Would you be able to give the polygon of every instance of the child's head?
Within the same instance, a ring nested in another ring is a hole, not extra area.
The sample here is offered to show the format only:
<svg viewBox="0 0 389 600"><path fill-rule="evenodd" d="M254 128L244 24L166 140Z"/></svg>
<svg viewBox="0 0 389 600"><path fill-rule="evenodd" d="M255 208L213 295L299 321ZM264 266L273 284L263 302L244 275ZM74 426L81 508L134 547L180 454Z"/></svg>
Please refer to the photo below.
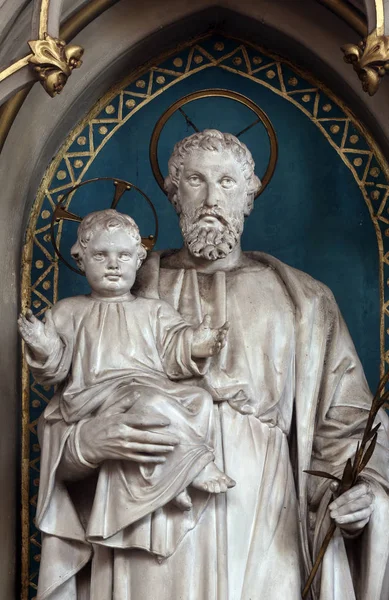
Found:
<svg viewBox="0 0 389 600"><path fill-rule="evenodd" d="M94 292L107 296L115 296L125 294L129 292L134 282L137 270L146 256L146 250L142 245L138 227L132 218L113 209L105 210L91 213L83 219L78 229L77 241L71 249L71 253L80 268L85 274Z"/></svg>

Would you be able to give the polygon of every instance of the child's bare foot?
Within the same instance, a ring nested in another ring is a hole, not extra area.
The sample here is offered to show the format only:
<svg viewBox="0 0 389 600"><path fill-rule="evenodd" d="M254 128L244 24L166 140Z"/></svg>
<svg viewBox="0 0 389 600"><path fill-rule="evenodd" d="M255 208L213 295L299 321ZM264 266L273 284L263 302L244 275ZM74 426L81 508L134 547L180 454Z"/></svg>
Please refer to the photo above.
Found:
<svg viewBox="0 0 389 600"><path fill-rule="evenodd" d="M180 509L185 511L189 511L192 507L193 505L190 497L187 491L187 489L185 489L173 499L173 503Z"/></svg>
<svg viewBox="0 0 389 600"><path fill-rule="evenodd" d="M236 484L236 482L218 469L214 462L209 462L193 481L191 485L196 488L211 493L216 493L226 492L228 488L233 488Z"/></svg>

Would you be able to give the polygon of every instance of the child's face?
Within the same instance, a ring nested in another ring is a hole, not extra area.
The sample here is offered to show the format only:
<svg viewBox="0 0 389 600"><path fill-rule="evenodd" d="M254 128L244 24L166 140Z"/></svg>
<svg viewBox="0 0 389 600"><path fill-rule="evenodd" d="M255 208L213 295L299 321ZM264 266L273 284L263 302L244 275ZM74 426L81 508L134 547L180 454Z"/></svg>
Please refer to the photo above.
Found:
<svg viewBox="0 0 389 600"><path fill-rule="evenodd" d="M82 258L82 262L87 280L92 289L97 295L105 297L115 297L124 295L130 292L135 280L137 268L138 254L137 256L138 244L124 229L97 231L88 243Z"/></svg>

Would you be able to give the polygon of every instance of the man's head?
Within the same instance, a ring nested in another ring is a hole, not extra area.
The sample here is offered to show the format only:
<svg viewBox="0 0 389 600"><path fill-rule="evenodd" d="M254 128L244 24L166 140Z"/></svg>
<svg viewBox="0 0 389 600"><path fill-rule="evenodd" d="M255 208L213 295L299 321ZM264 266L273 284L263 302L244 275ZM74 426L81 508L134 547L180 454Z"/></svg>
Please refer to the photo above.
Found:
<svg viewBox="0 0 389 600"><path fill-rule="evenodd" d="M108 209L88 214L83 220L78 228L77 241L71 249L71 255L76 261L80 269L84 272L93 291L103 296L119 296L130 292L134 282L137 270L141 265L147 253L142 245L138 227L132 218L113 209Z"/></svg>
<svg viewBox="0 0 389 600"><path fill-rule="evenodd" d="M165 188L169 198L180 217L180 224L186 245L193 255L213 260L227 256L239 241L243 228L244 217L251 213L255 195L261 187L260 181L254 172L255 165L249 149L233 135L215 130L206 130L194 134L177 143L168 164L169 174L165 180Z"/></svg>

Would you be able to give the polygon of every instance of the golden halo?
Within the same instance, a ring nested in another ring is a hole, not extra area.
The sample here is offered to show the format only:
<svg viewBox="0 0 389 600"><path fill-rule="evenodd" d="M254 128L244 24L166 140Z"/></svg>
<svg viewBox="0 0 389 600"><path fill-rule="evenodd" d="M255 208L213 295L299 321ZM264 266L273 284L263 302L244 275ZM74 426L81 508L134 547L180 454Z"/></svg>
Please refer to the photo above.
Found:
<svg viewBox="0 0 389 600"><path fill-rule="evenodd" d="M112 181L114 186L114 196L110 208L115 209L124 193L133 189L140 193L143 198L151 207L155 223L154 233L146 237L141 237L141 244L150 252L156 243L158 235L158 220L156 211L152 202L141 189L129 182L117 178L107 177L99 177L87 180L76 185L68 191L56 206L52 216L50 231L52 244L55 252L59 259L72 271L85 276L84 272L72 265L65 259L59 250L54 229L54 225L61 220L65 220L81 222L83 218L67 210L66 201L69 195L73 196L77 189L87 184L98 181Z"/></svg>
<svg viewBox="0 0 389 600"><path fill-rule="evenodd" d="M186 104L198 99L208 97L222 97L234 100L248 107L257 116L257 120L253 125L260 121L264 126L268 136L270 147L270 156L268 165L264 175L261 179L262 186L254 198L256 198L262 193L270 181L274 173L277 161L278 153L278 144L275 130L268 116L260 107L247 97L239 93L230 90L214 88L194 92L183 97L175 102L164 112L155 125L151 138L149 150L149 154L152 171L157 182L162 191L166 194L164 187L164 178L159 166L158 155L158 146L161 133L163 128L173 113ZM252 127L250 126L239 133L242 133Z"/></svg>

